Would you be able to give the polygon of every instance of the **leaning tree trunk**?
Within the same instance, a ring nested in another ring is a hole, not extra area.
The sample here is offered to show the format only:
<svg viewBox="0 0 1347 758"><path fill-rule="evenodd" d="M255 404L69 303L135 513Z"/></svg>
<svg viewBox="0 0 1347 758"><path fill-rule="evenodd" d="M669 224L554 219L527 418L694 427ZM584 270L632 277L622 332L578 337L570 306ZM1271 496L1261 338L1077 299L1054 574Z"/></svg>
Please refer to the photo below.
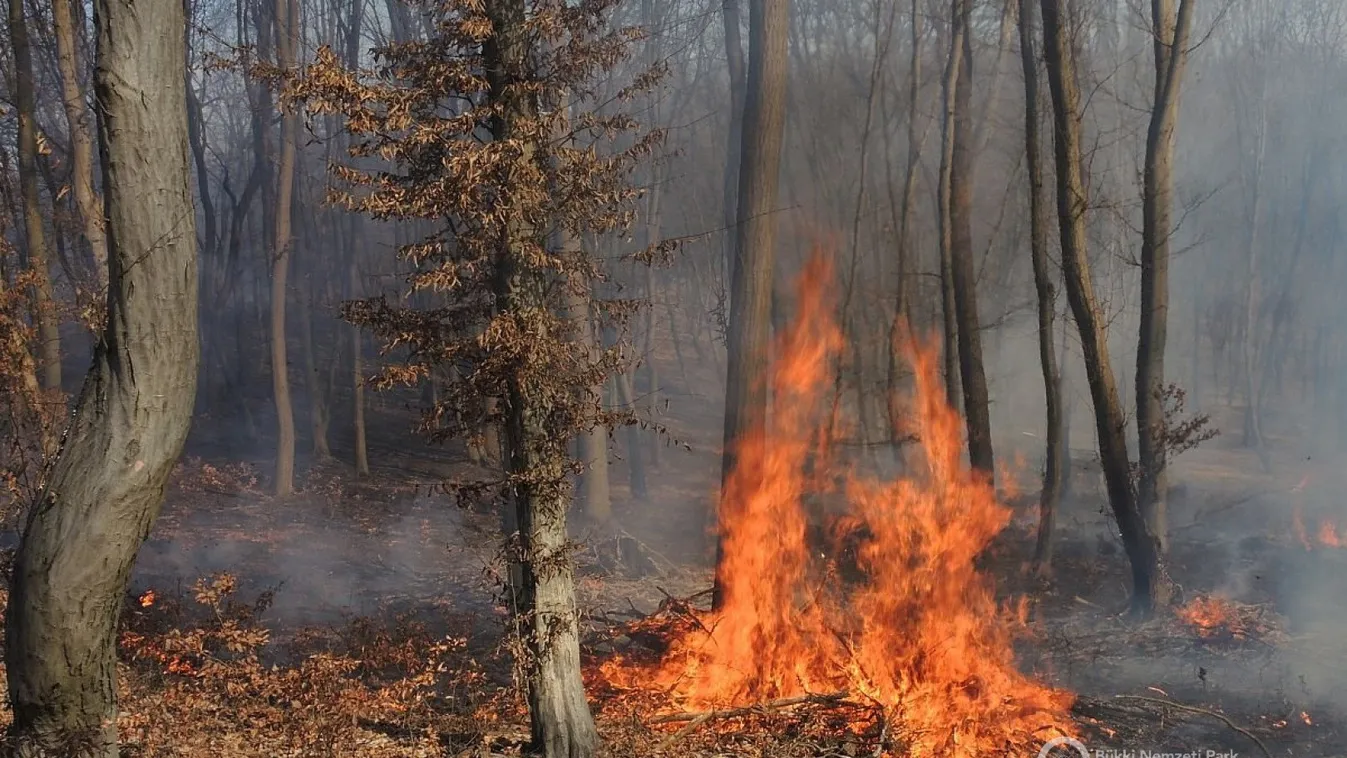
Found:
<svg viewBox="0 0 1347 758"><path fill-rule="evenodd" d="M166 483L184 444L191 421L198 368L196 234L190 182L185 91L184 6L177 0L97 0L94 5L98 44L95 86L101 114L100 136L110 259L106 324L73 421L42 498L32 510L16 560L6 620L6 666L14 720L9 734L19 756L70 756L110 758L117 756L116 623L134 559L160 508Z"/></svg>
<svg viewBox="0 0 1347 758"><path fill-rule="evenodd" d="M790 0L751 0L749 58L739 171L736 243L733 265L727 358L727 381L722 468L722 489L735 467L735 446L740 440L764 433L768 399L764 378L767 368L772 309L773 275L775 255L775 206L778 198L780 161L783 145L786 108ZM725 582L719 544L713 605L720 607Z"/></svg>
<svg viewBox="0 0 1347 758"><path fill-rule="evenodd" d="M28 28L22 0L9 0L8 21L15 65L14 98L17 111L18 169L23 212L24 234L30 267L37 281L34 305L43 389L60 390L62 385L62 370L58 321L50 277L49 257L38 185L38 131L34 89L34 74Z"/></svg>
<svg viewBox="0 0 1347 758"><path fill-rule="evenodd" d="M950 178L950 268L957 325L957 345L968 441L970 465L989 478L994 477L994 458L990 424L989 396L981 345L981 328L976 295L976 274L971 226L974 166L971 105L972 79L971 0L954 0L953 9L962 32L958 34L963 54L956 81Z"/></svg>
<svg viewBox="0 0 1347 758"><path fill-rule="evenodd" d="M1048 253L1048 232L1045 215L1042 158L1040 144L1039 81L1034 34L1034 3L1029 0L1020 3L1018 21L1025 89L1025 143L1029 185L1030 241L1032 265L1037 299L1038 330L1040 365L1044 383L1046 407L1046 457L1039 503L1039 521L1034 560L1035 567L1040 574L1050 573L1053 554L1053 533L1056 514L1062 495L1065 457L1063 442L1062 383L1055 353L1054 323L1056 296Z"/></svg>
<svg viewBox="0 0 1347 758"><path fill-rule="evenodd" d="M559 401L547 385L550 377L525 354L507 382L504 412L505 468L512 482L505 526L513 528L515 552L509 574L515 624L527 650L524 661L533 747L547 758L590 758L598 750L598 734L584 693L579 646L580 630L566 517L572 494L568 477L571 440L557 434L551 419ZM537 106L519 83L531 73L531 47L524 0L487 0L484 7L492 27L492 36L482 45L491 103L496 109L491 129L496 140L521 142L521 165L535 160L536 146L523 127L537 116ZM550 275L533 267L537 232L517 217L506 222L496 295L501 318L520 319L531 327L539 314L552 308ZM543 334L540 338L555 341L569 335Z"/></svg>
<svg viewBox="0 0 1347 758"><path fill-rule="evenodd" d="M1176 16L1173 0L1152 0L1154 39L1155 92L1147 137L1143 184L1143 230L1141 252L1141 305L1136 377L1136 409L1139 476L1137 494L1139 508L1164 553L1167 546L1166 475L1168 432L1163 398L1165 385L1164 360L1167 342L1170 242L1173 183L1172 176L1173 146L1178 113L1180 85L1187 56L1187 41L1193 7L1192 0L1183 0Z"/></svg>
<svg viewBox="0 0 1347 758"><path fill-rule="evenodd" d="M1133 580L1132 610L1143 616L1168 603L1171 588L1157 542L1139 513L1130 476L1130 464L1126 442L1126 423L1107 346L1105 322L1093 289L1086 248L1085 214L1089 202L1081 173L1080 95L1078 90L1076 64L1061 0L1041 0L1048 76L1053 101L1058 215L1060 229L1062 268L1067 295L1079 332L1089 388L1094 405L1099 453L1109 499L1132 568Z"/></svg>

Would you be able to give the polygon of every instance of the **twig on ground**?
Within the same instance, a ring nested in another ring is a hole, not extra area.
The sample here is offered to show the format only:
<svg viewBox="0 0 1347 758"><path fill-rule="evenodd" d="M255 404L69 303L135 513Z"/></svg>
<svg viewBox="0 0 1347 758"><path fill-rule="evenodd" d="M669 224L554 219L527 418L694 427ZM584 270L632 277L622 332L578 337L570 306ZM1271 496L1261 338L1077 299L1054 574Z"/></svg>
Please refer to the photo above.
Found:
<svg viewBox="0 0 1347 758"><path fill-rule="evenodd" d="M879 716L881 728L878 740L872 754L872 758L881 758L887 743L890 723L886 709L881 708L879 712Z"/></svg>
<svg viewBox="0 0 1347 758"><path fill-rule="evenodd" d="M697 712L686 712L657 716L649 720L650 724L689 722L703 723L712 720L739 717L767 713L796 706L810 704L823 705L839 703L846 699L849 693L844 690L835 693L819 695L812 694L775 700L749 706Z"/></svg>
<svg viewBox="0 0 1347 758"><path fill-rule="evenodd" d="M1260 738L1247 729L1236 724L1227 715L1211 709L1188 705L1160 698L1132 695L1116 695L1114 699L1120 699L1151 703L1169 707L1188 712L1207 715L1222 721L1233 730L1243 735L1256 744L1266 758L1272 758L1270 751Z"/></svg>

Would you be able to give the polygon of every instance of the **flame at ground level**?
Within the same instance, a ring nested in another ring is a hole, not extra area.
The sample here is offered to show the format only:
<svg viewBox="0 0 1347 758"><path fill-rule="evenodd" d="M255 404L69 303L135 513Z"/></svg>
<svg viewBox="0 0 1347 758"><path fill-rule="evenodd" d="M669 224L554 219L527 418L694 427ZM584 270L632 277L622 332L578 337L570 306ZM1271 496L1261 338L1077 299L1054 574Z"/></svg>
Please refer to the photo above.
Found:
<svg viewBox="0 0 1347 758"><path fill-rule="evenodd" d="M689 709L751 704L813 693L849 692L849 697L882 706L894 737L913 756L969 757L1038 750L1045 740L1069 731L1066 714L1073 696L1039 684L1016 669L1011 635L1024 616L998 607L989 581L977 571L974 560L1009 521L1010 511L997 501L991 484L962 463L962 422L943 397L935 348L903 341L916 377L908 424L920 441L905 478L887 482L847 474L828 460L833 371L844 344L829 297L832 270L817 252L800 278L796 321L777 344L770 379L775 406L765 432L739 441L736 469L728 482L720 513L726 577L723 608L704 619L700 627L677 639L653 672L619 659L604 664L604 675L614 686L661 687ZM834 539L859 538L855 559L867 577L863 587L845 588L813 566L806 542L806 500L824 490L844 495L851 513L834 531Z"/></svg>

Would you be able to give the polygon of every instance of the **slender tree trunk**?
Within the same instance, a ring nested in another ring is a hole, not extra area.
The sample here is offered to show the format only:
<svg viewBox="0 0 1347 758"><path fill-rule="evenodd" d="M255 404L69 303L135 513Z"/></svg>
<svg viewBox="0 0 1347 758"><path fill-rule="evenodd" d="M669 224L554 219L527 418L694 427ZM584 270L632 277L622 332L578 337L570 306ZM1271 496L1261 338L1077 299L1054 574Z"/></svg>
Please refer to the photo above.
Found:
<svg viewBox="0 0 1347 758"><path fill-rule="evenodd" d="M1244 241L1245 280L1246 284L1242 317L1244 330L1237 355L1240 361L1240 370L1236 375L1241 378L1245 404L1243 419L1244 445L1256 452L1265 470L1270 470L1270 460L1263 437L1262 424L1256 401L1259 391L1258 361L1262 278L1259 257L1264 198L1263 185L1266 153L1267 109L1264 91L1252 106L1259 112L1255 128L1251 174L1248 178L1248 225Z"/></svg>
<svg viewBox="0 0 1347 758"><path fill-rule="evenodd" d="M1138 506L1164 553L1167 548L1166 492L1167 424L1163 400L1165 383L1164 362L1167 343L1170 241L1173 228L1171 219L1173 185L1172 172L1174 134L1177 122L1181 83L1187 55L1187 41L1193 7L1193 0L1182 0L1176 16L1173 0L1151 0L1154 37L1155 93L1147 136L1143 185L1143 229L1141 253L1141 311L1137 353L1136 390L1139 478L1137 492Z"/></svg>
<svg viewBox="0 0 1347 758"><path fill-rule="evenodd" d="M1126 424L1108 351L1104 320L1093 290L1086 247L1085 218L1088 201L1081 173L1080 99L1072 41L1062 0L1041 0L1048 76L1053 101L1058 213L1061 241L1063 276L1068 299L1079 331L1088 382L1094 406L1100 459L1109 498L1133 572L1132 610L1139 615L1151 614L1157 605L1167 605L1172 587L1161 559L1160 547L1137 508L1126 441Z"/></svg>
<svg viewBox="0 0 1347 758"><path fill-rule="evenodd" d="M579 645L579 622L565 515L572 495L566 472L571 440L557 437L550 421L553 402L528 371L518 371L509 380L504 400L506 468L515 479L506 527L514 527L517 551L509 574L517 628L528 650L525 666L533 747L547 758L591 758L598 748L598 735L584 694ZM524 0L487 0L484 7L493 31L482 47L491 101L497 108L491 128L496 140L521 140L526 162L536 153L528 135L520 133L521 123L536 117L536 106L518 83L531 73L531 47ZM554 283L530 265L532 240L537 233L519 218L508 221L497 290L499 308L506 314L549 308L548 290Z"/></svg>
<svg viewBox="0 0 1347 758"><path fill-rule="evenodd" d="M639 425L631 424L625 428L629 488L632 498L641 501L647 501L649 497L642 436ZM640 413L635 397L631 377L635 370L625 370L616 373L613 378L618 404L624 411L635 417Z"/></svg>
<svg viewBox="0 0 1347 758"><path fill-rule="evenodd" d="M74 197L83 223L82 230L92 252L99 289L105 286L107 252L102 211L93 183L92 156L92 130L89 124L89 114L79 82L79 66L76 41L77 37L69 0L55 0L51 3L63 104L69 129L71 181Z"/></svg>
<svg viewBox="0 0 1347 758"><path fill-rule="evenodd" d="M34 305L37 330L39 363L44 390L61 390L62 374L59 325L50 278L49 255L39 194L38 139L34 87L34 72L23 0L8 0L8 22L15 66L14 94L18 125L18 169L23 212L25 242L29 265L37 280Z"/></svg>
<svg viewBox="0 0 1347 758"><path fill-rule="evenodd" d="M352 352L354 464L358 476L367 476L370 472L368 456L365 414L365 389L364 346L360 327L353 324L350 328ZM352 218L351 230L347 237L347 257L349 296L352 300L363 296L363 289L354 239L356 234L357 224Z"/></svg>
<svg viewBox="0 0 1347 758"><path fill-rule="evenodd" d="M943 351L945 388L947 399L951 406L958 408L962 397L959 372L958 328L955 287L953 271L952 178L956 137L956 101L964 50L963 38L965 28L955 0L949 44L949 52L942 85L942 137L940 171L938 183L939 246L939 264L943 326Z"/></svg>
<svg viewBox="0 0 1347 758"><path fill-rule="evenodd" d="M990 424L989 396L981 345L981 327L976 294L977 279L971 225L974 175L971 113L972 75L971 0L954 0L954 12L960 17L962 53L956 85L950 179L950 267L957 324L959 372L962 382L970 464L990 479L994 478L994 458Z"/></svg>
<svg viewBox="0 0 1347 758"><path fill-rule="evenodd" d="M1062 383L1054 348L1056 336L1054 330L1056 295L1048 252L1048 230L1044 200L1044 182L1040 139L1039 80L1034 33L1035 3L1031 0L1023 0L1017 9L1022 65L1025 83L1025 136L1029 194L1031 258L1037 299L1038 332L1040 365L1044 383L1046 411L1046 458L1039 501L1039 521L1034 563L1040 575L1050 573L1054 549L1053 533L1056 514L1061 498L1064 472Z"/></svg>
<svg viewBox="0 0 1347 758"><path fill-rule="evenodd" d="M775 251L775 206L778 198L780 162L783 144L786 109L790 0L750 0L750 45L745 97L745 114L739 169L737 221L728 342L722 488L735 468L737 441L763 434L768 404L767 389L763 381L769 357ZM717 569L712 604L719 607L727 577L723 576L718 543ZM722 499L721 511L733 506Z"/></svg>
<svg viewBox="0 0 1347 758"><path fill-rule="evenodd" d="M727 61L730 83L730 117L726 149L726 161L723 182L723 207L726 281L731 280L735 269L738 213L737 201L743 130L746 82L746 68L741 38L742 17L739 0L722 0L722 5Z"/></svg>
<svg viewBox="0 0 1347 758"><path fill-rule="evenodd" d="M906 103L908 112L907 135L907 157L897 227L898 231L897 268L897 291L889 332L889 363L887 381L889 419L892 442L897 443L903 436L898 397L898 378L902 369L901 351L897 349L899 335L907 316L909 297L907 277L912 246L912 234L911 223L922 144L925 138L925 130L918 129L919 98L922 84L923 16L918 0L911 0L911 56L909 60L909 78Z"/></svg>
<svg viewBox="0 0 1347 758"><path fill-rule="evenodd" d="M614 529L611 498L608 451L608 427L597 423L593 428L578 437L578 460L584 465L584 471L579 478L578 500L584 519L604 534ZM588 282L572 282L570 286L568 308L578 339L589 346L589 358L593 363L599 359L599 342L591 312ZM593 411L598 411L602 404L603 388L602 384L582 390L588 403L592 403Z"/></svg>
<svg viewBox="0 0 1347 758"><path fill-rule="evenodd" d="M270 327L273 389L277 418L277 448L274 493L282 497L294 493L294 477L296 434L289 377L286 319L289 266L292 243L292 202L296 163L298 120L296 113L288 111L282 115L275 209L275 226L272 250L271 316ZM287 69L294 67L298 35L298 7L295 0L276 0L275 10L277 66Z"/></svg>
<svg viewBox="0 0 1347 758"><path fill-rule="evenodd" d="M312 282L308 282L306 287L308 291L301 304L301 334L307 391L309 396L310 424L312 451L316 460L327 461L332 458L328 435L330 417L327 402L327 387L323 378L314 344L313 312L315 308L316 295Z"/></svg>
<svg viewBox="0 0 1347 758"><path fill-rule="evenodd" d="M95 0L98 40L95 85L101 116L101 148L110 261L107 320L67 438L52 471L41 503L33 508L14 566L12 592L6 613L6 666L14 719L9 736L18 756L117 757L116 623L134 559L161 506L165 485L182 449L191 421L198 365L196 235L190 184L184 79L183 4L178 0L142 0L133 6L118 0Z"/></svg>

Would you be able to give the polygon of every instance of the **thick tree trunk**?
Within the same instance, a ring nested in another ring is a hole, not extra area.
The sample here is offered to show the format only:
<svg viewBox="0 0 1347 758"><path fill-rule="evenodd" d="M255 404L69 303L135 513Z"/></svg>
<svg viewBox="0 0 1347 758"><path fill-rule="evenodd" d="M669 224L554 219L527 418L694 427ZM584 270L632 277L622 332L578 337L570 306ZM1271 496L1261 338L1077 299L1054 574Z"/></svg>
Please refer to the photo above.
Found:
<svg viewBox="0 0 1347 758"><path fill-rule="evenodd" d="M950 260L958 341L959 373L962 384L970 464L989 478L994 478L994 458L990 424L989 394L981 346L981 327L976 294L977 279L971 225L974 175L971 113L972 75L971 0L954 0L954 9L961 27L962 62L958 70L954 108L952 158L950 176Z"/></svg>
<svg viewBox="0 0 1347 758"><path fill-rule="evenodd" d="M1141 616L1152 613L1157 605L1167 605L1172 587L1162 562L1158 543L1137 508L1126 441L1126 423L1108 350L1105 323L1093 290L1086 247L1085 218L1088 201L1081 171L1080 99L1074 54L1062 0L1041 0L1048 76L1053 100L1058 212L1064 281L1068 299L1079 331L1089 388L1094 405L1099 452L1109 498L1132 569L1133 581L1132 610Z"/></svg>
<svg viewBox="0 0 1347 758"><path fill-rule="evenodd" d="M1147 137L1143 183L1143 229L1141 253L1141 303L1136 376L1136 408L1139 476L1137 492L1138 506L1164 553L1167 547L1166 493L1167 427L1163 398L1165 383L1164 366L1168 327L1170 237L1172 233L1172 168L1174 135L1178 114L1180 88L1187 55L1187 41L1193 7L1193 0L1182 0L1176 16L1173 0L1151 0L1153 33L1155 90Z"/></svg>
<svg viewBox="0 0 1347 758"><path fill-rule="evenodd" d="M729 322L722 487L734 468L736 441L763 433L769 403L764 378L767 366L771 323L776 221L773 212L778 199L780 159L783 147L787 88L787 47L790 13L790 0L750 0L750 46L745 98L745 115L739 169L736 250L733 260L731 305ZM718 548L717 570L713 605L720 606L725 582ZM722 499L721 508L731 507Z"/></svg>
<svg viewBox="0 0 1347 758"><path fill-rule="evenodd" d="M100 289L105 286L107 255L103 216L98 197L94 189L92 165L92 130L89 124L89 114L79 82L79 66L76 41L77 37L69 0L52 0L52 13L63 102L69 130L71 182L75 201L81 217L84 236L90 247L97 274L97 283Z"/></svg>
<svg viewBox="0 0 1347 758"><path fill-rule="evenodd" d="M39 365L44 390L61 390L62 374L59 327L50 277L49 255L39 194L38 139L35 104L33 63L23 0L8 0L8 22L15 67L14 95L18 125L18 168L23 214L25 243L30 267L37 279L34 306L37 329Z"/></svg>
<svg viewBox="0 0 1347 758"><path fill-rule="evenodd" d="M107 323L78 403L78 410L39 505L33 508L16 561L7 615L5 655L14 720L9 735L20 756L116 757L116 622L134 558L161 506L165 484L185 442L191 419L198 368L196 238L190 184L184 79L183 4L177 0L142 0L133 6L120 0L97 0L94 6L98 40L95 86L102 116L100 132L110 264ZM85 742L84 748L71 747L70 739Z"/></svg>
<svg viewBox="0 0 1347 758"><path fill-rule="evenodd" d="M1040 365L1044 383L1046 411L1046 457L1039 501L1039 521L1034 558L1035 568L1042 574L1050 573L1054 547L1053 534L1056 515L1062 494L1065 462L1063 431L1062 383L1055 353L1055 336L1054 328L1056 295L1048 252L1048 229L1045 215L1043 165L1040 142L1039 80L1034 33L1035 3L1031 0L1023 0L1017 10L1022 64L1025 83L1025 136L1029 194L1031 258L1037 299L1038 333Z"/></svg>
<svg viewBox="0 0 1347 758"><path fill-rule="evenodd" d="M516 553L509 572L516 624L528 651L525 662L533 748L548 758L590 758L598 749L598 735L586 700L581 671L578 617L566 517L572 494L567 475L570 440L555 433L549 422L554 402L530 369L511 375L504 400L506 468L515 481L505 524L516 537ZM536 115L536 105L517 83L531 72L530 49L524 0L487 0L485 7L494 34L482 45L491 100L499 108L491 126L497 140L519 140L519 123ZM506 233L496 296L502 313L521 315L551 307L547 292L552 282L529 264L536 232L519 220L511 220ZM534 146L525 138L521 160L528 161L535 153Z"/></svg>
<svg viewBox="0 0 1347 758"><path fill-rule="evenodd" d="M293 187L295 178L298 121L296 113L288 111L283 114L275 207L275 226L272 250L271 315L270 328L273 388L277 419L277 442L276 465L273 491L276 496L289 496L294 490L296 432L290 387L286 335L287 296L290 255L293 241L291 232ZM277 66L287 70L294 66L298 34L298 8L294 0L276 0L275 9Z"/></svg>

